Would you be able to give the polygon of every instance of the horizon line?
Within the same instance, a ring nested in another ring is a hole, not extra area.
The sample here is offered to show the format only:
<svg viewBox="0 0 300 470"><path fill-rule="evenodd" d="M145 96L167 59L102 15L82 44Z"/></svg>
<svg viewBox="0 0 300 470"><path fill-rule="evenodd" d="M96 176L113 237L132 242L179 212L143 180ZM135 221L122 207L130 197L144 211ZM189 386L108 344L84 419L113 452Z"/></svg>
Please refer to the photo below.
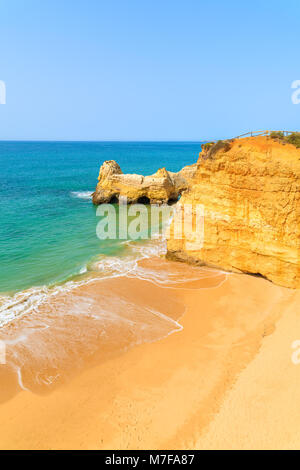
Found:
<svg viewBox="0 0 300 470"><path fill-rule="evenodd" d="M76 143L74 142L83 143L103 143L105 142L110 143L114 142L118 143L131 142L150 142L157 143L157 142L161 143L165 142L166 143L170 142L187 143L197 143L208 142L212 139L189 140L169 140L171 139L163 140L140 140L142 139L135 140L131 139L127 140L121 140L116 139L106 140L107 139L101 140L75 140L69 139L65 140L45 139L0 139L0 143L3 142L40 142L71 143L69 142Z"/></svg>

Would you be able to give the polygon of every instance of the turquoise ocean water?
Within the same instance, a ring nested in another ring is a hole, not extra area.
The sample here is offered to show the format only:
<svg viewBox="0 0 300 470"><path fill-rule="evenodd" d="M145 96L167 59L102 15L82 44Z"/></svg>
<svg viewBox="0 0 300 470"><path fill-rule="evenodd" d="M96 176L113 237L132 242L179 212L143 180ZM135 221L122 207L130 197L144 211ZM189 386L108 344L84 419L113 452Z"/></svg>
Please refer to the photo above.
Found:
<svg viewBox="0 0 300 470"><path fill-rule="evenodd" d="M134 241L130 240L100 240L95 233L99 219L90 197L95 188L100 167L104 160L115 159L124 172L151 174L163 166L172 171L179 171L183 166L196 162L201 143L171 143L129 142L125 143L19 142L0 142L0 150L0 354L5 345L5 365L0 370L0 384L13 383L13 388L0 387L0 402L7 399L20 389L43 393L64 382L91 360L98 362L125 351L137 344L154 341L182 329L178 320L185 310L185 305L170 297L166 304L161 305L162 289L169 286L181 286L182 282L200 280L214 274L178 263L171 267L157 256L165 252L166 245L164 239ZM142 297L135 292L142 280L146 280ZM127 283L117 281L124 277Z"/></svg>
<svg viewBox="0 0 300 470"><path fill-rule="evenodd" d="M183 166L196 162L201 143L171 142L155 143L149 142L0 142L0 212L1 216L0 233L0 293L12 294L31 287L49 285L70 279L86 269L87 264L100 255L117 256L125 250L124 245L117 240L101 241L96 237L96 226L99 220L96 216L96 209L93 205L89 196L96 186L100 165L106 160L114 159L118 162L124 172L151 174L164 165L170 171L179 171Z"/></svg>

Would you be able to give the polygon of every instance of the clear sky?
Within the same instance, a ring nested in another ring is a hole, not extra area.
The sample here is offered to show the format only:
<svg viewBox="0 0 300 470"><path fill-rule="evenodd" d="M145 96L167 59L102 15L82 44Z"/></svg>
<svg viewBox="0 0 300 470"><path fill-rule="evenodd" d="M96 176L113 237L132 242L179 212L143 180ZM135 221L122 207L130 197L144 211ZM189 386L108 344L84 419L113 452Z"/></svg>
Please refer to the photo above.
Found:
<svg viewBox="0 0 300 470"><path fill-rule="evenodd" d="M0 139L51 140L204 140L234 136L249 130L268 129L300 130L300 105L293 105L291 99L291 83L300 78L300 0L234 1L162 0L0 0L0 80L5 81L7 90L6 105L0 105Z"/></svg>

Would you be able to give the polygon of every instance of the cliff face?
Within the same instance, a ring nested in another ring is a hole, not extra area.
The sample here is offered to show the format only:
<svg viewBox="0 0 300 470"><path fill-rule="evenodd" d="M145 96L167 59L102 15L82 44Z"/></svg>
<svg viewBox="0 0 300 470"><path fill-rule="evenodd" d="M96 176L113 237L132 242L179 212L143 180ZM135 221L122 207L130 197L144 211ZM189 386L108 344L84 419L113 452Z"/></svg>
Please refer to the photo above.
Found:
<svg viewBox="0 0 300 470"><path fill-rule="evenodd" d="M187 241L184 237L180 240L168 239L168 258L216 266L226 270L259 274L283 286L295 288L300 288L300 150L291 145L277 142L265 137L255 137L235 140L215 148L215 152L205 150L200 153L193 183L179 201L178 205L191 204L194 213L197 204L202 204L204 209L204 236L202 249L194 250L188 249Z"/></svg>
<svg viewBox="0 0 300 470"><path fill-rule="evenodd" d="M188 188L189 182L193 176L196 169L196 164L185 167L178 173L169 172L164 168L159 169L155 174L148 176L133 174L123 174L119 165L113 160L104 162L100 169L97 186L93 196L93 203L98 204L114 202L118 202L121 197L127 197L127 203L146 202L157 204L167 203L177 201L180 194Z"/></svg>

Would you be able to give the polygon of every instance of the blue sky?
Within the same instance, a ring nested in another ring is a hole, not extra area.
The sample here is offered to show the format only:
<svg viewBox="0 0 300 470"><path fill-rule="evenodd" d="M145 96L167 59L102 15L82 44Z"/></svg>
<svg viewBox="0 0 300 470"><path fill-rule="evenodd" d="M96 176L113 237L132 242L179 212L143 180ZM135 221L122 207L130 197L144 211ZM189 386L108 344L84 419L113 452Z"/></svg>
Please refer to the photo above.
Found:
<svg viewBox="0 0 300 470"><path fill-rule="evenodd" d="M242 1L160 0L84 0L1 0L0 5L0 79L5 81L7 89L7 104L0 106L0 139L51 140L204 140L234 136L249 130L268 129L281 129L292 130L300 128L300 105L293 105L291 99L291 83L300 78L299 48L300 4L299 0L279 1Z"/></svg>

